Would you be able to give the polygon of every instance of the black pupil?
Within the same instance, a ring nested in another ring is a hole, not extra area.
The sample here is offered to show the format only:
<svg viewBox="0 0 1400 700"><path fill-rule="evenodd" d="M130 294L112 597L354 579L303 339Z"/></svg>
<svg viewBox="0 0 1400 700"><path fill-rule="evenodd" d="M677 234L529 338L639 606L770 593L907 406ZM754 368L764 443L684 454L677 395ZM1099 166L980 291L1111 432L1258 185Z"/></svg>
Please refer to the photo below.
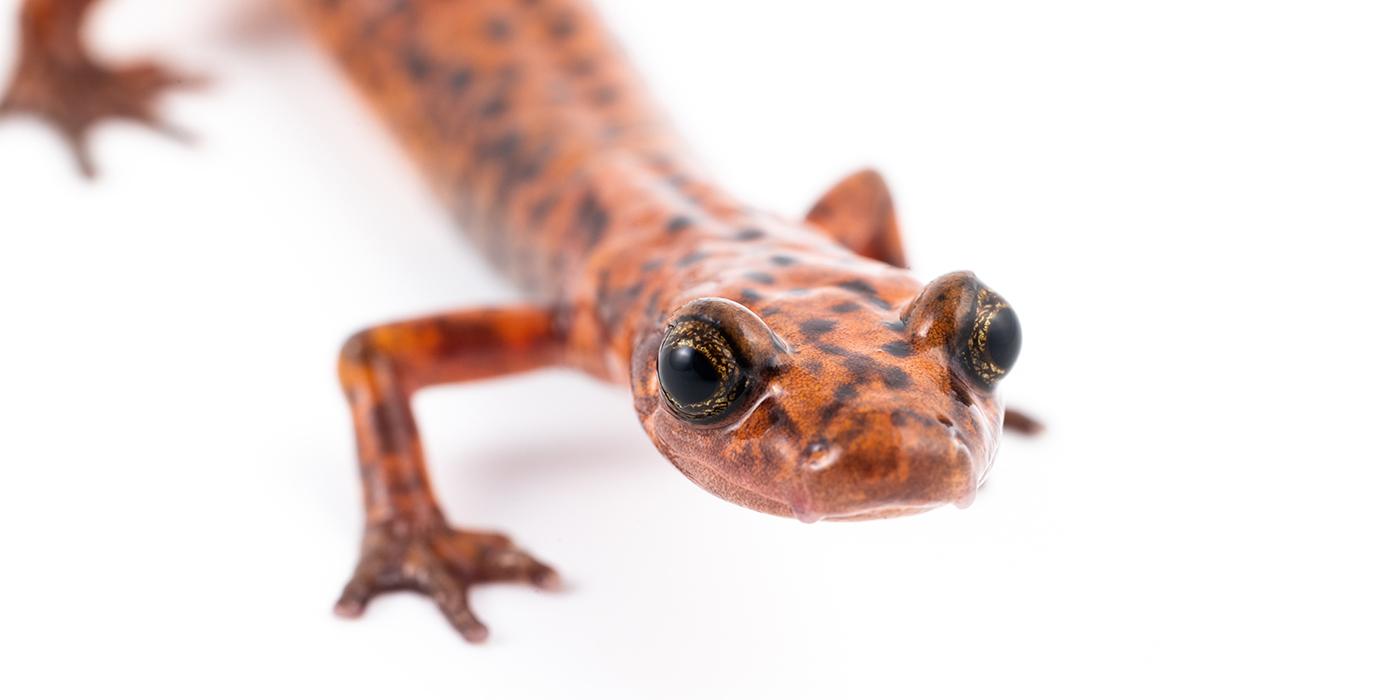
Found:
<svg viewBox="0 0 1400 700"><path fill-rule="evenodd" d="M991 360L1004 371L1010 370L1018 356L1021 344L1021 332L1018 318L1011 308L1007 307L998 311L988 327L987 350Z"/></svg>
<svg viewBox="0 0 1400 700"><path fill-rule="evenodd" d="M704 354L686 346L675 346L663 352L659 366L660 383L674 401L683 405L700 403L712 397L720 386L720 376L713 364Z"/></svg>

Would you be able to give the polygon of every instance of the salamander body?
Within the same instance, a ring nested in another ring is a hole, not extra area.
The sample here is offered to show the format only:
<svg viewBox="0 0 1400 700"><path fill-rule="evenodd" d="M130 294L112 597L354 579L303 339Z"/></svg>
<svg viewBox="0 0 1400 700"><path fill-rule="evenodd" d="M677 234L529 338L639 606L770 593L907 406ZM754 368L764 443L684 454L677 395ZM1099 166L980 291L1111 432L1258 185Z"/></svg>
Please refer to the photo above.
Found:
<svg viewBox="0 0 1400 700"><path fill-rule="evenodd" d="M739 202L710 180L677 138L589 7L574 0L297 0L293 6L420 166L429 185L482 251L528 299L517 306L462 311L369 328L346 341L339 372L354 417L367 514L361 562L336 609L355 616L378 591L409 586L430 594L468 640L484 639L485 629L466 605L466 588L481 581L518 580L552 587L558 575L499 534L456 530L448 524L432 493L408 397L419 388L563 364L631 388L637 415L660 452L697 485L742 506L806 521L876 518L919 512L946 503L969 504L993 461L1005 418L995 387L1017 357L1020 326L1008 303L970 273L951 273L926 283L907 270L890 194L881 177L867 170L839 182L801 221L770 214ZM88 1L28 0L23 13L24 54L6 105L48 116L78 148L81 165L92 168L83 137L89 124L105 115L153 119L148 98L179 80L156 66L109 70L87 58L76 33ZM56 85L56 74L90 86L83 95ZM1005 417L1010 428L1034 425L1015 413Z"/></svg>

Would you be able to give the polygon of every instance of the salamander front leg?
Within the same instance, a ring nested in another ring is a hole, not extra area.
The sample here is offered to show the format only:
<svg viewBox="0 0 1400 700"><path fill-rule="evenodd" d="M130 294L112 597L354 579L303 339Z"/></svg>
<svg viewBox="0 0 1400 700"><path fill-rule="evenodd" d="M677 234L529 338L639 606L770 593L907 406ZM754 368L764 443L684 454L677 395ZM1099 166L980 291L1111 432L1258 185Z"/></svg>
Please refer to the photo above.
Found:
<svg viewBox="0 0 1400 700"><path fill-rule="evenodd" d="M426 386L494 377L561 363L563 342L555 311L523 307L464 312L381 326L356 334L343 347L339 375L353 413L366 511L366 526L359 563L335 608L339 615L357 618L374 595L387 590L414 589L431 597L458 632L471 642L483 642L488 631L468 606L468 589L478 583L523 582L547 589L559 587L556 572L514 545L506 536L497 533L459 530L450 526L439 507L431 487L410 402L413 391Z"/></svg>
<svg viewBox="0 0 1400 700"><path fill-rule="evenodd" d="M91 177L97 173L88 142L91 127L105 118L129 119L185 141L188 135L157 117L153 102L164 90L178 86L192 87L203 83L201 79L180 75L150 61L112 68L95 61L81 35L84 21L95 0L26 0L20 14L20 53L15 76L0 102L0 115L31 113L55 127L67 142L83 175Z"/></svg>

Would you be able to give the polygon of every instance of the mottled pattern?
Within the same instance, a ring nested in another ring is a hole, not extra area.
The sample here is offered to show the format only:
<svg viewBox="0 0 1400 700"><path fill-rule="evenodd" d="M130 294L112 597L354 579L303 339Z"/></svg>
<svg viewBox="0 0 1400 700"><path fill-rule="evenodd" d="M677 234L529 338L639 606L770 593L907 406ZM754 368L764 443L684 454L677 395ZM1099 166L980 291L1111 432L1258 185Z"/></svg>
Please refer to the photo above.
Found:
<svg viewBox="0 0 1400 700"><path fill-rule="evenodd" d="M725 499L762 511L809 520L881 517L970 502L996 451L1004 414L993 389L1000 369L983 357L997 296L968 273L948 274L926 285L908 272L889 190L877 174L865 170L840 181L801 222L746 207L711 183L679 144L590 9L578 0L291 0L420 166L428 182L485 254L527 294L529 302L516 307L472 310L376 327L351 337L341 355L340 374L354 417L367 517L361 560L336 609L355 616L378 591L410 587L430 595L464 637L479 642L486 630L466 604L469 586L494 580L554 585L555 573L499 534L452 529L433 496L410 401L418 388L564 364L631 387L639 419L662 453L695 482ZM10 94L45 105L50 119L92 114L102 100L145 105L149 96L121 83L100 96L61 87L72 66L94 66L78 40L78 23L91 0L27 0L22 70ZM677 321L717 359L725 388L714 400L681 405L663 395L657 376L658 347ZM1013 414L1012 423L1029 431L1035 424Z"/></svg>

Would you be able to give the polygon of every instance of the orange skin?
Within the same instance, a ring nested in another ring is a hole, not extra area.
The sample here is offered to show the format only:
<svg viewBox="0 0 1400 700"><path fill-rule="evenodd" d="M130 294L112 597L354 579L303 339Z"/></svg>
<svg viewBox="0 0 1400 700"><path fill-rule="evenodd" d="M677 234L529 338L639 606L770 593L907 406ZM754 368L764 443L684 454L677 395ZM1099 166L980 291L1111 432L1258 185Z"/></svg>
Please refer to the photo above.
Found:
<svg viewBox="0 0 1400 700"><path fill-rule="evenodd" d="M687 477L722 498L756 510L809 521L900 516L952 502L967 506L990 467L1004 425L1032 433L1038 425L1021 414L1005 413L994 389L999 369L978 358L977 319L994 316L1005 304L969 273L951 273L926 284L907 270L889 190L875 172L859 172L836 185L801 222L747 208L710 183L681 146L588 6L574 0L294 0L295 8L417 160L430 184L487 256L530 298L515 307L470 310L375 327L352 336L340 356L340 376L354 419L367 519L360 562L336 609L353 617L380 591L407 587L429 594L467 640L482 641L487 631L467 605L467 588L481 582L520 581L553 588L558 574L499 535L451 528L433 494L409 400L416 389L566 365L632 388L638 418L661 452ZM99 67L82 49L77 30L91 0L27 0L23 11L21 67L3 109L38 113L62 129L91 173L84 136L95 119L116 116L155 122L148 103L173 74L143 65L145 80ZM692 324L715 330L732 353L742 385L719 418L696 423L660 385L657 356ZM104 89L73 89L78 77Z"/></svg>

